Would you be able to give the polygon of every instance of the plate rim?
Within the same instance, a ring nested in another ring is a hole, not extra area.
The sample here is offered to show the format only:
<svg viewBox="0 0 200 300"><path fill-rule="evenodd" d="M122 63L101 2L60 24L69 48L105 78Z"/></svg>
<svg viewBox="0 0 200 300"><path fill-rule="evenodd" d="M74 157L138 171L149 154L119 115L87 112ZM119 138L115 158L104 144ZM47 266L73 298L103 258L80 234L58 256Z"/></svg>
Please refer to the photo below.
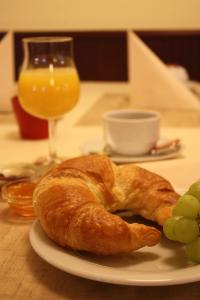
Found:
<svg viewBox="0 0 200 300"><path fill-rule="evenodd" d="M181 142L180 147L177 151L172 152L168 154L153 155L133 156L120 156L120 154L118 155L119 154L110 155L111 160L116 163L133 163L148 162L159 161L177 157L182 153L183 147L182 143ZM82 154L85 155L89 154L90 152L88 147L86 147L87 143L91 143L92 142L96 144L101 143L102 143L103 146L103 138L101 137L94 137L87 140L78 146ZM165 139L169 140L170 139L161 136L159 140Z"/></svg>
<svg viewBox="0 0 200 300"><path fill-rule="evenodd" d="M91 268L92 265L92 270L88 269L88 261L82 258L79 254L72 250L72 255L70 250L66 249L59 246L51 240L48 237L43 230L38 219L36 219L32 225L29 234L29 239L32 247L39 256L48 263L53 266L63 271L73 275L87 279L94 280L100 282L122 285L141 286L165 286L170 285L185 284L200 281L200 266L199 264L188 266L186 270L192 268L196 268L198 272L192 272L192 275L188 277L188 272L185 272L181 269L164 272L164 278L162 273L150 273L151 278L141 279L141 275L138 271L137 278L127 278L121 275L127 274L124 270L120 270L110 277L109 270L112 267L102 265L94 262L89 262ZM60 254L61 258L63 256L69 260L71 264L67 265L68 266L62 264L60 259L54 254ZM49 253L42 249L41 245L43 245L45 249L48 249L54 255L49 255ZM74 268L73 265L78 263L79 268ZM101 269L104 268L104 272L98 272L98 269ZM97 270L95 274L93 272L94 268ZM176 277L171 277L172 273ZM82 266L81 268L80 263Z"/></svg>

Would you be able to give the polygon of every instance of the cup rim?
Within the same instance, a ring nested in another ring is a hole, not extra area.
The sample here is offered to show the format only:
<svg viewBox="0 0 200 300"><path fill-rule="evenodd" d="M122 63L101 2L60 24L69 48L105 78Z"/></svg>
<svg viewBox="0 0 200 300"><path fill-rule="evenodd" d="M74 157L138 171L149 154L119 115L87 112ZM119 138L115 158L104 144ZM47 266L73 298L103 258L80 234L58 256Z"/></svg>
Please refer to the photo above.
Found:
<svg viewBox="0 0 200 300"><path fill-rule="evenodd" d="M4 184L2 187L1 191L2 193L2 198L3 200L8 202L9 203L14 203L18 201L20 199L27 200L32 199L32 196L26 195L17 195L11 196L8 192L9 187L22 183L31 183L31 180L28 178L24 178L22 179L16 179Z"/></svg>
<svg viewBox="0 0 200 300"><path fill-rule="evenodd" d="M156 111L151 110L133 109L122 109L118 110L110 110L103 114L103 119L107 121L109 121L121 123L141 123L154 121L160 119L160 113ZM137 114L145 114L149 117L133 118L129 118L131 119L119 117L120 115L127 114L125 113L130 114L132 113Z"/></svg>

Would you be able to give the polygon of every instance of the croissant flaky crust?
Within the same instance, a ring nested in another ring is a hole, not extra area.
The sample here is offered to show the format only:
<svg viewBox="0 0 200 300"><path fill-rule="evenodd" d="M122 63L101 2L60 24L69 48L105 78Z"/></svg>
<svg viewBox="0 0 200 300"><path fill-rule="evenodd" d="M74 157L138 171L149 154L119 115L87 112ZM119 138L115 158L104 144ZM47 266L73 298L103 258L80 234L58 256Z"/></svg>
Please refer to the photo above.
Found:
<svg viewBox="0 0 200 300"><path fill-rule="evenodd" d="M160 176L148 171L133 164L117 166L106 155L88 155L67 160L54 168L40 180L34 192L33 199L34 207L37 215L44 230L50 238L60 245L71 249L88 251L93 253L109 255L113 254L126 253L140 248L144 246L152 246L159 242L161 234L156 228L136 223L130 224L126 222L120 217L112 213L121 210L131 210L136 214L162 225L171 214L172 209L177 200L178 196L169 182Z"/></svg>

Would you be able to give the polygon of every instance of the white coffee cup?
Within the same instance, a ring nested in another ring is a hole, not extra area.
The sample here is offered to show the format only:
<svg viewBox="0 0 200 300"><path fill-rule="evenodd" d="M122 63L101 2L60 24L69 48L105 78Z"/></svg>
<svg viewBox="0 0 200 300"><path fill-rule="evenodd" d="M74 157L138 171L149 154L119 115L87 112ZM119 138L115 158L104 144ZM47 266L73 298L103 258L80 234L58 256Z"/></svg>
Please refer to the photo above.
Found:
<svg viewBox="0 0 200 300"><path fill-rule="evenodd" d="M127 109L125 110L115 110L107 112L103 116L103 128L105 143L110 147L113 152L124 155L143 155L149 153L150 151L155 145L159 138L160 126L160 114L154 111L142 110Z"/></svg>

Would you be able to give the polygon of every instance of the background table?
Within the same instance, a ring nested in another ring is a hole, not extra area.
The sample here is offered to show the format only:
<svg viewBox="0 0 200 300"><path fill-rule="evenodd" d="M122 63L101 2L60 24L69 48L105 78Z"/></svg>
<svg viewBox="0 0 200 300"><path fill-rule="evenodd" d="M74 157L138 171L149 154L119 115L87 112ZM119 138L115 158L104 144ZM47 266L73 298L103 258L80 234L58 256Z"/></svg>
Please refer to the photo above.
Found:
<svg viewBox="0 0 200 300"><path fill-rule="evenodd" d="M29 240L29 232L32 222L20 218L14 215L8 208L7 204L0 199L0 299L49 299L66 299L85 300L93 299L97 300L108 299L142 299L193 299L191 300L199 299L200 291L200 286L199 282L184 285L160 287L144 287L113 285L79 278L61 271L55 268L44 261L37 255L31 247ZM83 116L91 111L95 102L104 94L112 92L115 93L127 93L127 88L125 84L96 84L86 84L82 86L82 95L79 105L63 120L59 122L58 135L58 146L59 154L70 157L75 156L80 154L79 146L88 140L102 135L102 128L99 126L84 124ZM141 163L140 165L151 170L155 171L169 179L176 188L186 188L195 180L200 179L200 143L198 143L200 135L200 128L196 126L188 126L182 123L182 126L173 126L162 127L161 131L163 136L174 138L180 138L184 146L182 158L146 163ZM1 115L0 134L0 164L23 161L31 161L38 157L47 153L47 140L35 141L21 140L18 133L18 129L12 115Z"/></svg>

